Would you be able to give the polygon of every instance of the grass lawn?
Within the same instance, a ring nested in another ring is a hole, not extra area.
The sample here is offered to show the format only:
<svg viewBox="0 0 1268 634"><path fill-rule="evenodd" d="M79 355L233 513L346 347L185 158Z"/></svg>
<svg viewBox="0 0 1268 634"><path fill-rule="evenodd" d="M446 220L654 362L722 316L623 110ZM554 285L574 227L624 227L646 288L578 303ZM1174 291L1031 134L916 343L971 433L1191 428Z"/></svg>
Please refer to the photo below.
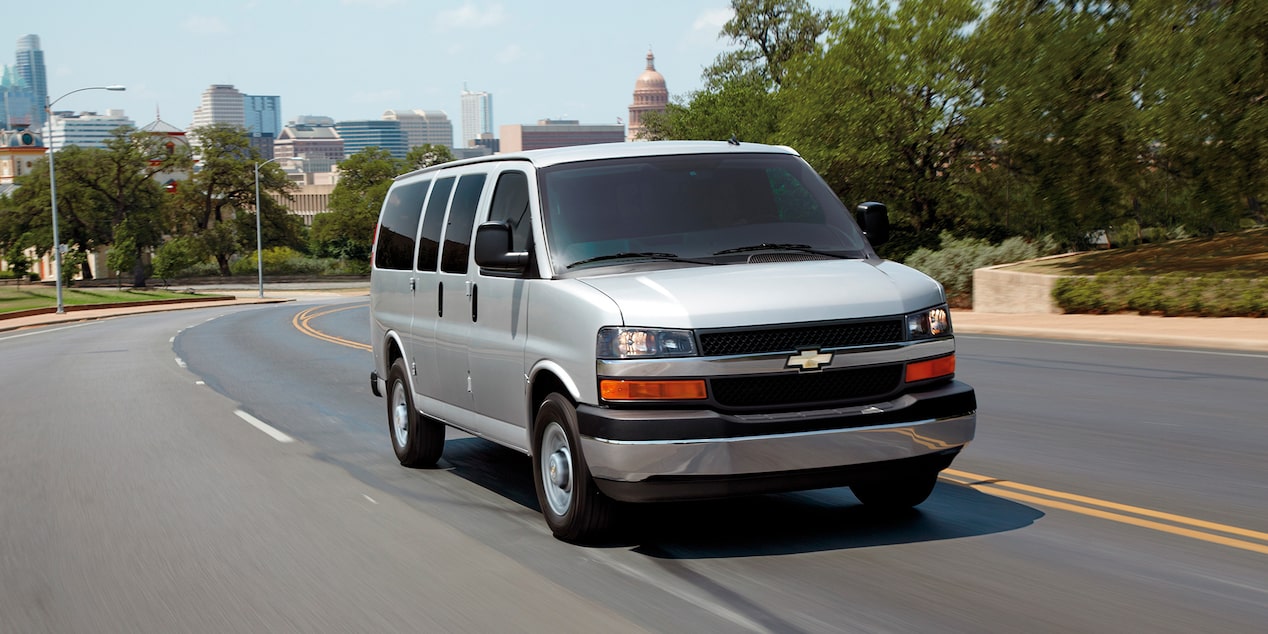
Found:
<svg viewBox="0 0 1268 634"><path fill-rule="evenodd" d="M128 290L115 290L92 288L84 289L72 288L63 288L63 301L66 306L78 305L119 303L197 297L198 295L154 289ZM56 288L39 285L24 285L20 289L15 286L0 286L0 314L40 308L51 308L56 306Z"/></svg>
<svg viewBox="0 0 1268 634"><path fill-rule="evenodd" d="M1188 273L1195 277L1216 276L1231 278L1268 278L1268 229L1256 229L1224 234L1209 238L1195 238L1078 254L1072 256L1022 264L1009 269L1026 272L1062 275L1092 275L1110 271L1151 276L1172 273Z"/></svg>

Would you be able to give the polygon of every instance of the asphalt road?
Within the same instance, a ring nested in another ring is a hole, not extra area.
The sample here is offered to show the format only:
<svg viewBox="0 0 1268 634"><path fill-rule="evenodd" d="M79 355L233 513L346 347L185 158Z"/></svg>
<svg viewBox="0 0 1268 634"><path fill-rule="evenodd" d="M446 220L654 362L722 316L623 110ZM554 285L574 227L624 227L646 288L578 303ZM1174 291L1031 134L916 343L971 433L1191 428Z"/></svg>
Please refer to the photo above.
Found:
<svg viewBox="0 0 1268 634"><path fill-rule="evenodd" d="M368 317L364 297L349 300L146 315L0 335L0 632L533 631L829 632L834 631L1191 631L1259 632L1268 618L1268 438L1265 434L1266 355L961 336L958 375L979 389L979 435L920 510L889 520L867 513L845 489L702 503L640 507L627 535L608 545L582 548L555 541L537 511L525 456L451 431L440 469L411 471L396 464L388 438L383 402L369 393Z"/></svg>

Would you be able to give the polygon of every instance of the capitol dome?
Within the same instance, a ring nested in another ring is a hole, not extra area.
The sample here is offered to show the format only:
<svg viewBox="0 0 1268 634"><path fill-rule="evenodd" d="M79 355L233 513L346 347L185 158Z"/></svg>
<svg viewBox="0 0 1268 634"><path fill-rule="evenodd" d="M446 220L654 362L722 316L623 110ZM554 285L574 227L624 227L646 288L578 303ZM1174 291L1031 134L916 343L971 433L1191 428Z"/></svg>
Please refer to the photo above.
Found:
<svg viewBox="0 0 1268 634"><path fill-rule="evenodd" d="M667 92L666 82L662 74L655 70L653 53L649 50L646 57L647 61L646 70L637 78L635 88L635 93L646 92L650 91L655 92Z"/></svg>
<svg viewBox="0 0 1268 634"><path fill-rule="evenodd" d="M642 115L647 112L665 112L668 103L669 95L665 79L659 72L655 70L653 53L649 50L646 57L646 69L637 77L633 94L633 102L629 108L629 125L627 140L633 141L642 139Z"/></svg>

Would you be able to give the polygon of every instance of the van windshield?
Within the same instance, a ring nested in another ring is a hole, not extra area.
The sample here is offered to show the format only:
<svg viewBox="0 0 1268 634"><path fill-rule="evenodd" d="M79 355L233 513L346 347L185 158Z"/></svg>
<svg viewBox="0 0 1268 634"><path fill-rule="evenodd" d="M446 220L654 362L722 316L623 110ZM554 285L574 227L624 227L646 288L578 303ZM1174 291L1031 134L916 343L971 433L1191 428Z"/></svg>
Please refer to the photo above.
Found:
<svg viewBox="0 0 1268 634"><path fill-rule="evenodd" d="M845 207L807 163L793 155L756 153L746 154L637 157L556 165L539 171L546 233L555 274L611 264L657 263L667 267L739 263L777 259L866 258L867 247L860 230Z"/></svg>

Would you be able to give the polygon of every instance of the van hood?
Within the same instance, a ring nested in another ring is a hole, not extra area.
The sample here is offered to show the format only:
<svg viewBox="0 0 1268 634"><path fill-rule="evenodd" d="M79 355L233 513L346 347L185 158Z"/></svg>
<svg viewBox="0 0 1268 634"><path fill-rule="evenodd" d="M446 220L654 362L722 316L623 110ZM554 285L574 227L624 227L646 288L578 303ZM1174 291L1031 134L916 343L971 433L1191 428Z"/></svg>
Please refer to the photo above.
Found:
<svg viewBox="0 0 1268 634"><path fill-rule="evenodd" d="M889 261L841 260L818 260L802 262L724 265L667 269L585 277L578 279L609 297L619 306L625 326L675 328L713 328L873 317L913 312L945 302L942 286L919 271Z"/></svg>

